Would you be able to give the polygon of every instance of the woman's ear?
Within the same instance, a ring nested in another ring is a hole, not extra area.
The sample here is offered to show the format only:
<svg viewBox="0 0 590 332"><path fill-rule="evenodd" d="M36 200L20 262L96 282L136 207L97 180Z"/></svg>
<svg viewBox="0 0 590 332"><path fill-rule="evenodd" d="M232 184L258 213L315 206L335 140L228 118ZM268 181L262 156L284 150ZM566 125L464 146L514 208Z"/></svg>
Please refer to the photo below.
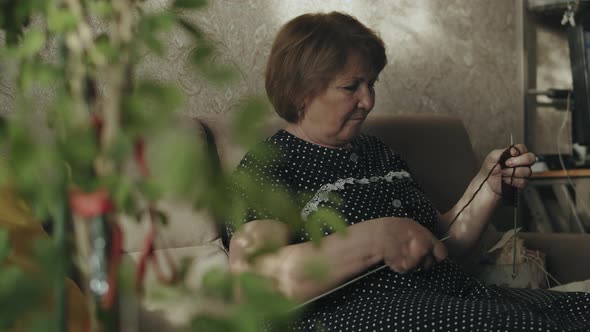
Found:
<svg viewBox="0 0 590 332"><path fill-rule="evenodd" d="M308 98L306 97L307 98L302 98L298 100L295 104L297 108L298 121L299 119L300 121L303 117L305 113L305 109L307 104Z"/></svg>
<svg viewBox="0 0 590 332"><path fill-rule="evenodd" d="M299 121L303 119L305 113L304 111L305 107L303 104L302 106L297 108L297 121Z"/></svg>

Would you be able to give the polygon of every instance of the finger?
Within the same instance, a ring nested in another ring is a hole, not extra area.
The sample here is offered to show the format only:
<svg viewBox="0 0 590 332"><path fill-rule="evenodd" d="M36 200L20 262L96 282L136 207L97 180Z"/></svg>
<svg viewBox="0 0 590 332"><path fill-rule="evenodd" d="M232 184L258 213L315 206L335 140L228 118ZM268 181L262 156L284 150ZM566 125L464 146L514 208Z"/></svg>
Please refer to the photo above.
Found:
<svg viewBox="0 0 590 332"><path fill-rule="evenodd" d="M411 272L416 266L416 262L412 263L407 259L403 259L399 265L399 273L403 274Z"/></svg>
<svg viewBox="0 0 590 332"><path fill-rule="evenodd" d="M519 189L522 189L526 187L528 183L528 180L524 178L517 178L503 177L502 180L503 182Z"/></svg>
<svg viewBox="0 0 590 332"><path fill-rule="evenodd" d="M433 260L431 252L427 252L426 254L421 257L416 265L413 270L413 272L421 272L422 270L426 270L431 264L432 266L432 260Z"/></svg>
<svg viewBox="0 0 590 332"><path fill-rule="evenodd" d="M517 178L528 178L532 175L532 171L530 167L518 167L516 168L512 168L504 169L500 172L503 177L508 177L508 178L512 177Z"/></svg>
<svg viewBox="0 0 590 332"><path fill-rule="evenodd" d="M505 149L495 149L489 153L489 157L490 157L494 160L495 160L499 159L502 154L503 153Z"/></svg>
<svg viewBox="0 0 590 332"><path fill-rule="evenodd" d="M390 269L397 273L404 273L405 269L403 268L402 267L401 262L402 264L402 260L398 259L394 259L388 258L386 257L384 261L385 264L389 266Z"/></svg>
<svg viewBox="0 0 590 332"><path fill-rule="evenodd" d="M395 264L392 263L388 264L387 264L391 269L392 270L397 273L402 274L406 273L406 272L399 264Z"/></svg>
<svg viewBox="0 0 590 332"><path fill-rule="evenodd" d="M506 165L510 167L527 166L532 166L536 161L536 157L533 153L529 152L516 156L506 160Z"/></svg>
<svg viewBox="0 0 590 332"><path fill-rule="evenodd" d="M436 240L436 241L433 248L432 253L436 262L440 263L441 262L445 259L447 258L448 254L446 246L442 243L440 241Z"/></svg>
<svg viewBox="0 0 590 332"><path fill-rule="evenodd" d="M425 270L428 270L434 265L435 261L435 259L432 254L428 254L423 260L423 262L420 266Z"/></svg>
<svg viewBox="0 0 590 332"><path fill-rule="evenodd" d="M491 170L491 166L495 165L500 158L500 157L505 149L497 149L492 151L488 154L484 163L489 164L490 164L490 168Z"/></svg>
<svg viewBox="0 0 590 332"><path fill-rule="evenodd" d="M528 151L527 147L523 144L518 143L520 144L515 144L511 150L511 155L513 156L517 156L528 152Z"/></svg>

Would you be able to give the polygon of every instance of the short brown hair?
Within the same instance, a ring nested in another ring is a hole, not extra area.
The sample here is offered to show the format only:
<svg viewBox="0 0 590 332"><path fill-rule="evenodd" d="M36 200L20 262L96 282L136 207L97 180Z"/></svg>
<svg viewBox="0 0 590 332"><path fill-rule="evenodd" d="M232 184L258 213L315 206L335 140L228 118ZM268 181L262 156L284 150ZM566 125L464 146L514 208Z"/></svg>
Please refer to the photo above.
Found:
<svg viewBox="0 0 590 332"><path fill-rule="evenodd" d="M372 30L365 26L352 16L338 12L326 13L306 14L296 17L284 25L275 38L268 61L266 69L266 92L278 115L290 122L296 122L301 118L300 107L304 98L323 91L334 77L343 70L350 53L359 52L362 58L366 60L366 64L373 72L378 73L384 68L387 62L384 44L380 37Z"/></svg>

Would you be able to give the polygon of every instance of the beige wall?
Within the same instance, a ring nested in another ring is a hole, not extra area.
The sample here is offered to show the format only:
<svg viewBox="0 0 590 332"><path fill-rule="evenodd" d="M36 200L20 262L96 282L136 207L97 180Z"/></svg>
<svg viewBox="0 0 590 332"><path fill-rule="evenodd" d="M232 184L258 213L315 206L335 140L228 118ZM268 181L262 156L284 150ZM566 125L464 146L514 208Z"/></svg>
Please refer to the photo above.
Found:
<svg viewBox="0 0 590 332"><path fill-rule="evenodd" d="M507 146L511 131L518 138L522 137L523 126L521 85L520 76L521 68L518 45L518 0L324 0L211 0L209 8L204 12L190 17L217 41L222 54L218 60L234 64L240 69L239 81L232 85L219 88L210 87L194 74L185 61L194 45L187 36L179 32L173 34L168 40L170 51L163 60L149 54L145 55L140 73L178 84L188 97L187 113L223 120L231 116L232 109L245 94L264 94L263 71L273 37L281 25L297 15L308 12L340 10L349 13L380 33L386 44L389 62L376 86L377 100L374 113L431 112L458 115L465 122L479 157L483 158L491 148ZM0 112L5 112L12 98L11 87L0 85ZM165 0L151 0L152 6L163 7Z"/></svg>

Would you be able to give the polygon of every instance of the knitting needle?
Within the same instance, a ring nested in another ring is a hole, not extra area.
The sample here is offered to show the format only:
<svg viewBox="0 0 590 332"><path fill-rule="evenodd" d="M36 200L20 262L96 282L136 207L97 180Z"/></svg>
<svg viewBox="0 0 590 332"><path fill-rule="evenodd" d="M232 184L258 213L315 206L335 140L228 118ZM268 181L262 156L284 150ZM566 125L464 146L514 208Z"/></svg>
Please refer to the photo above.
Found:
<svg viewBox="0 0 590 332"><path fill-rule="evenodd" d="M512 275L513 280L517 275L516 270L516 232L518 215L519 195L517 190L516 197L516 203L514 209L513 231L513 254ZM511 148L514 144L513 135L511 132L510 137L510 144Z"/></svg>
<svg viewBox="0 0 590 332"><path fill-rule="evenodd" d="M388 267L388 265L384 265L361 275L335 288L317 296L299 305L292 309L293 310L299 309L300 308L318 299L328 295L359 280L363 278L379 271L387 267ZM449 235L439 240L443 242L452 236Z"/></svg>
<svg viewBox="0 0 590 332"><path fill-rule="evenodd" d="M377 268L359 276L337 287L319 295L299 305L292 309L290 310L296 310L310 303L328 295L355 282L365 277L383 269L387 267L388 267L388 265L384 265Z"/></svg>

